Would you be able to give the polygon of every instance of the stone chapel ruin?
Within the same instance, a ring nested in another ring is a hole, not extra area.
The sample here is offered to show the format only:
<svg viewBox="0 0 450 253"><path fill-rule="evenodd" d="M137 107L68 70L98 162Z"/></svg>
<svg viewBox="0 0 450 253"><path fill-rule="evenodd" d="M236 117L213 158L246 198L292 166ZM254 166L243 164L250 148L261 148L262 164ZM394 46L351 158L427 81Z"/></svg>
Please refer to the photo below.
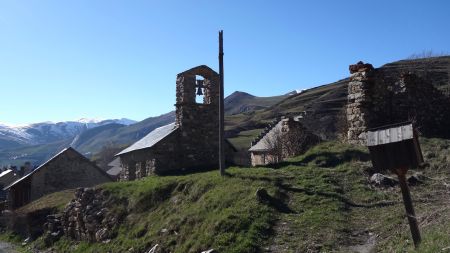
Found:
<svg viewBox="0 0 450 253"><path fill-rule="evenodd" d="M163 174L178 173L185 170L197 170L218 167L219 123L219 74L205 65L201 65L178 74L176 81L176 117L175 122L156 129L129 147L117 154L120 158L122 169L120 180L132 180L155 174ZM235 149L226 141L228 154ZM203 101L196 102L196 95L203 95Z"/></svg>

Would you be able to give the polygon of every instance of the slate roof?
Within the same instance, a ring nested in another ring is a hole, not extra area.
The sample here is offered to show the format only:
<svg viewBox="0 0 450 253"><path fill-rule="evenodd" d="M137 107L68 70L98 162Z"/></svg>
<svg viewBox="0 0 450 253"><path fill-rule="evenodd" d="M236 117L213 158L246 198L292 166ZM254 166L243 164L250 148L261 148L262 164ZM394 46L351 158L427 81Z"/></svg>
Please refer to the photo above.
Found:
<svg viewBox="0 0 450 253"><path fill-rule="evenodd" d="M1 178L8 174L13 173L14 172L10 169L8 169L0 173L0 178Z"/></svg>
<svg viewBox="0 0 450 253"><path fill-rule="evenodd" d="M121 164L120 157L118 157L116 158L109 163L108 162L108 166L113 167L121 166Z"/></svg>
<svg viewBox="0 0 450 253"><path fill-rule="evenodd" d="M114 176L115 176L119 175L122 170L121 164L120 157L118 157L116 158L107 165L111 167L110 169L106 171L109 175Z"/></svg>
<svg viewBox="0 0 450 253"><path fill-rule="evenodd" d="M107 171L107 175L108 174L111 176L117 176L121 173L122 169L122 167L113 167Z"/></svg>
<svg viewBox="0 0 450 253"><path fill-rule="evenodd" d="M18 177L14 172L13 170L9 169L7 170L6 170L1 173L0 174L0 186L4 187L3 186L11 184L13 182L18 179Z"/></svg>
<svg viewBox="0 0 450 253"><path fill-rule="evenodd" d="M271 148L268 144L271 143L266 140L270 140L270 138L275 138L275 136L276 134L281 132L283 120L281 120L262 138L254 145L249 149L250 152L259 151L267 151Z"/></svg>
<svg viewBox="0 0 450 253"><path fill-rule="evenodd" d="M117 154L115 155L117 156L137 150L139 150L149 148L153 146L170 134L179 128L175 127L175 123L172 123L155 129L151 132L127 148L123 150Z"/></svg>

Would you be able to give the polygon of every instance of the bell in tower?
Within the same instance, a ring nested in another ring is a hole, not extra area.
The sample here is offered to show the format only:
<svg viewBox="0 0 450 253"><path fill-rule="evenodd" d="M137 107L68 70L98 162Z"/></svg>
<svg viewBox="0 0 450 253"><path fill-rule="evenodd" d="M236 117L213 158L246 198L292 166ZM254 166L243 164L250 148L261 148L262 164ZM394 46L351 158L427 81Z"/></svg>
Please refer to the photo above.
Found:
<svg viewBox="0 0 450 253"><path fill-rule="evenodd" d="M203 89L205 88L203 82L204 84L204 80L196 80L197 93L195 93L199 96L202 96L203 94L202 88Z"/></svg>

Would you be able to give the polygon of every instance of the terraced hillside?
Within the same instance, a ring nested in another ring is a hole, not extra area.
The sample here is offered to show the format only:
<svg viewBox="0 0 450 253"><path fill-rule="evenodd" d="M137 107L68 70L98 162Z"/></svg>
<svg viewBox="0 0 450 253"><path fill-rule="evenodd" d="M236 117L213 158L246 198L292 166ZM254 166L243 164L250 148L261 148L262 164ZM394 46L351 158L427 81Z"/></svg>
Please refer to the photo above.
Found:
<svg viewBox="0 0 450 253"><path fill-rule="evenodd" d="M347 101L347 84L350 79L346 78L336 82L324 85L307 90L299 94L295 94L268 108L252 112L254 113L232 115L226 118L226 124L233 143L242 143L241 138L252 139L248 136L249 130L263 129L265 127L264 123L270 122L275 118L282 115L298 115L305 111L307 116L303 119L306 126L324 139L334 139L336 136L336 130L345 118L343 109ZM381 66L378 70L383 72L387 76L397 76L403 72L412 72L432 82L434 86L441 90L448 95L450 94L450 56L439 57L398 61ZM249 148L249 142L243 146L238 147L244 149ZM256 137L259 131L254 131Z"/></svg>

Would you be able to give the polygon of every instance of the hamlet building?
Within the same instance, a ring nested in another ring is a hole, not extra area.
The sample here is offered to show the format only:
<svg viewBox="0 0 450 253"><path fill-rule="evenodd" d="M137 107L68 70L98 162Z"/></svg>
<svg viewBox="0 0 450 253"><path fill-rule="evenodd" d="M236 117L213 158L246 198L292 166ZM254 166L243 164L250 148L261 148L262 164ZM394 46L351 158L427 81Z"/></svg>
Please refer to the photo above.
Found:
<svg viewBox="0 0 450 253"><path fill-rule="evenodd" d="M252 166L265 165L280 162L286 158L301 154L311 146L317 143L320 139L320 138L304 127L299 120L301 117L290 117L286 118L283 118L270 124L251 144L251 148L248 150L250 154L251 164Z"/></svg>
<svg viewBox="0 0 450 253"><path fill-rule="evenodd" d="M183 171L218 168L219 122L219 74L205 65L201 65L178 74L176 81L176 118L175 122L158 128L154 130L140 140L116 155L120 158L122 170L121 180L132 180L154 174L165 174L178 173ZM226 140L226 154L230 157L235 148ZM200 101L196 100L196 96L203 97Z"/></svg>
<svg viewBox="0 0 450 253"><path fill-rule="evenodd" d="M91 187L98 184L111 181L111 178L100 168L95 164L72 148L70 147L63 150L52 158L28 174L15 181L3 189L8 191L9 207L14 209L24 205L45 195L55 192L67 189L72 189L80 187Z"/></svg>

